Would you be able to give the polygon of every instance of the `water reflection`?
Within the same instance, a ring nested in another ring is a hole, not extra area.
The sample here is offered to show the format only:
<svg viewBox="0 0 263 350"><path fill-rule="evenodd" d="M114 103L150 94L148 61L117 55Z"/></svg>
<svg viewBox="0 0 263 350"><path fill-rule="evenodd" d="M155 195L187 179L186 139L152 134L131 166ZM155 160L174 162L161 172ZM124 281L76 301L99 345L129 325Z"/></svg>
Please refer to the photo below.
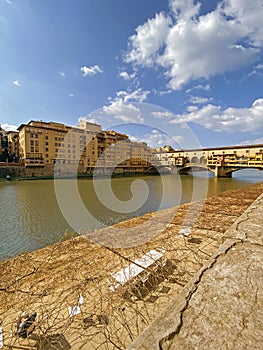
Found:
<svg viewBox="0 0 263 350"><path fill-rule="evenodd" d="M31 251L60 240L65 230L70 228L63 216L57 203L53 180L39 180L37 181L26 181L0 182L0 239L1 243L0 260L10 257L25 251ZM217 193L227 190L240 188L254 182L263 181L263 172L250 170L245 170L234 173L232 179L214 178L209 175L208 179L201 176L195 177L195 182L192 176L180 176L166 175L164 184L159 176L148 176L142 177L149 189L149 195L143 206L131 213L119 213L104 206L97 198L92 181L84 179L78 180L78 187L82 201L91 214L103 225L109 225L149 212L193 201L193 187L195 183L196 188L204 188L208 184L207 194ZM131 185L135 178L113 178L112 183L112 189L117 198L123 201L127 201L132 197ZM164 185L166 188L165 197L162 198ZM94 223L86 229L94 229ZM141 195L136 190L136 185L134 195ZM104 181L102 178L96 181ZM68 200L71 206L70 198Z"/></svg>

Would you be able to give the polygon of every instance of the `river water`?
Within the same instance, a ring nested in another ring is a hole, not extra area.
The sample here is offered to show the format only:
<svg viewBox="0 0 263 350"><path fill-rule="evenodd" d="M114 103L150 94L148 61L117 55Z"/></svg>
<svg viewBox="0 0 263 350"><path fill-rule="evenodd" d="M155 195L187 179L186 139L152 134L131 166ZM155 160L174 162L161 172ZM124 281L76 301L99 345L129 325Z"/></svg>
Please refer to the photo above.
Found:
<svg viewBox="0 0 263 350"><path fill-rule="evenodd" d="M91 179L80 179L76 182L81 202L84 206L87 213L86 217L85 226L77 228L73 225L75 230L81 233L98 227L107 226L149 212L205 198L207 194L217 193L231 189L236 189L244 187L251 183L263 181L263 172L250 170L244 170L233 174L233 179L227 179L202 176L205 174L178 176L173 175L159 176L147 176L139 178L115 178L111 180L111 186L114 196L112 200L107 192L107 179L97 179L95 188ZM73 180L58 180L59 184L54 186L54 180L41 180L0 182L0 240L1 244L0 255L0 261L26 251L32 251L61 240L65 231L72 231L72 223L69 217L64 218L62 211L65 215L65 205L73 213L79 211L78 205L69 191ZM99 199L96 189L100 189L101 193ZM125 205L135 199L135 204ZM58 200L56 196L55 188L58 193Z"/></svg>

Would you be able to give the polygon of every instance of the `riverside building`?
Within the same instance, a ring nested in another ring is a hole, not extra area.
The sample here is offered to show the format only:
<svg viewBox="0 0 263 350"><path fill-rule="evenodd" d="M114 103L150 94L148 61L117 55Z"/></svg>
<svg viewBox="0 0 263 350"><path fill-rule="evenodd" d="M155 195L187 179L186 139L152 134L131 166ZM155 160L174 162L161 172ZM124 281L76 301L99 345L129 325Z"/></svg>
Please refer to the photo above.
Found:
<svg viewBox="0 0 263 350"><path fill-rule="evenodd" d="M71 164L72 168L78 166L85 173L92 173L95 168L97 173L113 172L122 172L134 170L137 171L148 165L150 149L145 142L132 142L126 134L120 133L112 130L108 131L103 131L100 125L81 120L76 127L68 126L61 123L37 121L32 120L27 124L21 124L18 129L19 133L19 157L26 167L38 167L38 168L50 166L54 168L55 164L67 165L67 170Z"/></svg>

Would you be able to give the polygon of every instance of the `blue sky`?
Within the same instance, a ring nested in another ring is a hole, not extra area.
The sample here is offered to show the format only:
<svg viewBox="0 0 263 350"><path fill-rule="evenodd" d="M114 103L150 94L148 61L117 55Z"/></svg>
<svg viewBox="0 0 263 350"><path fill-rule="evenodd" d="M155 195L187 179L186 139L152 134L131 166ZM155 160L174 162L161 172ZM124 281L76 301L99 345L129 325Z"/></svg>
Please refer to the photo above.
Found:
<svg viewBox="0 0 263 350"><path fill-rule="evenodd" d="M102 124L103 129L113 129L127 133L135 140L144 140L152 146L171 144L175 147L204 147L252 143L263 143L263 56L262 52L263 34L263 0L204 0L199 2L191 0L36 0L0 0L0 124L7 130L33 119L60 122L70 125L76 125L80 117Z"/></svg>

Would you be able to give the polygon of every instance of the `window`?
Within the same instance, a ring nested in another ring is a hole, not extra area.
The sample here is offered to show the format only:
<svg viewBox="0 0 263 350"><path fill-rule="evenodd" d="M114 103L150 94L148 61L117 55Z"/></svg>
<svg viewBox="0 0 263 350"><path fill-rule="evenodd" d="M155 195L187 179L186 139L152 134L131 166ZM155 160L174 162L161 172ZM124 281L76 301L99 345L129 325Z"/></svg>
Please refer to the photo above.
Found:
<svg viewBox="0 0 263 350"><path fill-rule="evenodd" d="M45 151L48 152L49 150L49 148L45 148Z"/></svg>
<svg viewBox="0 0 263 350"><path fill-rule="evenodd" d="M37 141L35 141L35 146L39 146L39 142Z"/></svg>
<svg viewBox="0 0 263 350"><path fill-rule="evenodd" d="M32 140L30 140L30 145L33 146L34 145L34 141Z"/></svg>
<svg viewBox="0 0 263 350"><path fill-rule="evenodd" d="M49 143L47 142L45 142L45 144L47 147Z"/></svg>
<svg viewBox="0 0 263 350"><path fill-rule="evenodd" d="M38 134L35 134L35 138L38 138Z"/></svg>
<svg viewBox="0 0 263 350"><path fill-rule="evenodd" d="M49 154L44 155L48 158L49 156Z"/></svg>
<svg viewBox="0 0 263 350"><path fill-rule="evenodd" d="M46 134L45 139L48 140L48 135L47 136Z"/></svg>

